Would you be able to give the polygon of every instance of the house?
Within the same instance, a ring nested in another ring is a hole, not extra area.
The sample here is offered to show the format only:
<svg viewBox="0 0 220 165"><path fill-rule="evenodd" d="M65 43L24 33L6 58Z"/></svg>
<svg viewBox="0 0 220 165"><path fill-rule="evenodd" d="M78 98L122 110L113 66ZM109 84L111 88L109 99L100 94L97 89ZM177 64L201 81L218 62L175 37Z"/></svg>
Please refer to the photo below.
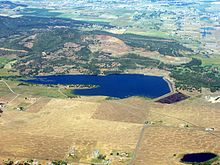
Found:
<svg viewBox="0 0 220 165"><path fill-rule="evenodd" d="M100 154L99 150L95 150L94 152L93 150L92 156L93 158L97 158Z"/></svg>
<svg viewBox="0 0 220 165"><path fill-rule="evenodd" d="M209 96L206 96L206 100L212 103L220 103L220 96L213 97Z"/></svg>
<svg viewBox="0 0 220 165"><path fill-rule="evenodd" d="M76 156L76 151L75 147L71 147L69 151L69 156L73 156L72 157Z"/></svg>
<svg viewBox="0 0 220 165"><path fill-rule="evenodd" d="M0 108L4 108L5 106L5 104L1 102L0 103Z"/></svg>
<svg viewBox="0 0 220 165"><path fill-rule="evenodd" d="M24 111L24 108L22 107L18 107L17 110L22 111Z"/></svg>
<svg viewBox="0 0 220 165"><path fill-rule="evenodd" d="M212 128L204 128L206 129L204 130L209 132L210 131L214 131L216 129Z"/></svg>

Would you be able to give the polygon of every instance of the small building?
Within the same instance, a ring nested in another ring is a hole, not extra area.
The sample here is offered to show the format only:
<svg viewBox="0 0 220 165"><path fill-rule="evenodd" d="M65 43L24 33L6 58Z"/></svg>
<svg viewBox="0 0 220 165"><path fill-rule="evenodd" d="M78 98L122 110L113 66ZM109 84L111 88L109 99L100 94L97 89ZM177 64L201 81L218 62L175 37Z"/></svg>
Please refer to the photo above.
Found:
<svg viewBox="0 0 220 165"><path fill-rule="evenodd" d="M94 152L93 150L92 157L94 158L98 158L98 157L100 154L99 150L95 150Z"/></svg>
<svg viewBox="0 0 220 165"><path fill-rule="evenodd" d="M75 157L76 155L76 151L75 147L71 147L68 154L70 155L68 156Z"/></svg>
<svg viewBox="0 0 220 165"><path fill-rule="evenodd" d="M206 96L206 100L209 102L214 103L220 103L220 96L213 97L209 96Z"/></svg>
<svg viewBox="0 0 220 165"><path fill-rule="evenodd" d="M183 123L178 126L181 128L189 128L189 125L184 123Z"/></svg>
<svg viewBox="0 0 220 165"><path fill-rule="evenodd" d="M17 110L22 111L24 111L24 108L22 107L18 107Z"/></svg>
<svg viewBox="0 0 220 165"><path fill-rule="evenodd" d="M129 157L129 153L125 152L123 152L119 154L121 155L119 156L125 157Z"/></svg>
<svg viewBox="0 0 220 165"><path fill-rule="evenodd" d="M107 165L111 164L111 160L107 159L109 160L104 160L103 164L106 165Z"/></svg>
<svg viewBox="0 0 220 165"><path fill-rule="evenodd" d="M0 102L0 108L4 108L5 107L5 103Z"/></svg>
<svg viewBox="0 0 220 165"><path fill-rule="evenodd" d="M35 159L35 161L34 159L32 165L38 165L38 163L39 165L38 160Z"/></svg>
<svg viewBox="0 0 220 165"><path fill-rule="evenodd" d="M213 128L205 128L205 131L210 132L216 130Z"/></svg>

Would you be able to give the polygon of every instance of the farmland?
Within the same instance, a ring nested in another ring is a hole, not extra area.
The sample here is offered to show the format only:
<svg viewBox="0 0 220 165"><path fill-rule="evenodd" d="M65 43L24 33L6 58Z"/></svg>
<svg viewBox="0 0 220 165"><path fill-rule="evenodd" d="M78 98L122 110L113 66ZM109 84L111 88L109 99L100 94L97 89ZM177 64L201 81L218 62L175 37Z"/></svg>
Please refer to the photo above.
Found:
<svg viewBox="0 0 220 165"><path fill-rule="evenodd" d="M64 99L48 97L40 97L40 95L32 95L24 91L24 95L17 96L5 90L8 95L2 95L0 99L8 102L6 111L2 114L0 127L2 131L0 144L1 148L1 160L9 158L13 160L25 160L28 158L36 159L41 162L45 162L51 160L64 160L70 163L78 162L93 162L92 153L97 149L101 154L106 155L106 160L111 159L111 164L126 164L132 160L137 164L141 164L144 162L164 164L172 163L173 164L178 164L182 154L189 152L199 152L208 151L216 153L220 153L220 148L217 142L219 140L218 123L219 121L217 108L219 104L206 103L204 97L198 94L187 100L174 105L168 105L157 103L152 100L146 100L142 98L131 98L120 100L106 100L105 97L85 97L68 99ZM143 128L143 123L145 123L143 138L140 142L140 147L136 148L137 143ZM76 150L76 157L72 158L67 156L73 146ZM132 156L125 157L118 155L110 154L115 152L122 153L128 153ZM21 92L18 87L13 87L12 83L8 82L16 93ZM216 131L212 132L206 132L205 128L214 127ZM6 88L4 83L1 83L1 91ZM26 106L22 111L15 107ZM164 146L159 152L160 145ZM136 155L134 161L132 155Z"/></svg>

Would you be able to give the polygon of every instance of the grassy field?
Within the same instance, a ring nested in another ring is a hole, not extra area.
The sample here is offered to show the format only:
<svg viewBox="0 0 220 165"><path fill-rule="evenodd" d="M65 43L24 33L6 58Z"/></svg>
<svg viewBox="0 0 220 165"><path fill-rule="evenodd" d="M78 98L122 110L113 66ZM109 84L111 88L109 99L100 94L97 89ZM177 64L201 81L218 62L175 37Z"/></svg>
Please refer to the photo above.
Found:
<svg viewBox="0 0 220 165"><path fill-rule="evenodd" d="M70 147L75 147L77 151L77 158L75 159L85 162L90 162L94 159L91 156L93 151L97 149L109 158L112 151L126 152L131 153L135 146L139 133L141 125L132 123L110 122L108 121L92 119L92 115L100 104L99 102L94 102L71 100L66 100L54 99L44 105L42 109L36 113L31 113L25 112L21 113L14 110L6 112L2 119L0 127L4 130L1 135L2 139L0 143L1 149L0 153L1 157L7 156L7 152L11 150L17 150L13 154L17 157L26 157L24 156L34 157L40 159L65 159ZM10 131L5 129L9 123L8 122L7 118L11 118ZM122 164L118 162L119 157L115 157L113 164ZM19 133L14 131L15 128L19 128ZM38 109L37 104L35 104L35 108ZM9 145L17 143L11 147ZM108 140L110 136L112 140ZM19 150L22 146L23 150ZM125 142L124 137L127 137ZM15 118L12 116L18 116Z"/></svg>
<svg viewBox="0 0 220 165"><path fill-rule="evenodd" d="M2 57L0 57L0 68L3 68L10 60L10 59Z"/></svg>
<svg viewBox="0 0 220 165"><path fill-rule="evenodd" d="M208 58L196 56L194 57L197 58L201 60L202 61L202 65L204 66L209 65L210 66L214 66L218 67L218 68L220 72L220 57L216 56L214 57Z"/></svg>
<svg viewBox="0 0 220 165"><path fill-rule="evenodd" d="M170 39L170 37L168 33L161 32L155 31L143 31L142 29L142 31L139 29L129 29L124 33L133 34L140 35L144 36L157 37Z"/></svg>
<svg viewBox="0 0 220 165"><path fill-rule="evenodd" d="M0 97L2 97L6 95L10 94L10 90L7 88L5 84L0 82Z"/></svg>
<svg viewBox="0 0 220 165"><path fill-rule="evenodd" d="M4 69L0 69L0 76L5 76L3 77L11 76L15 76L19 75L18 72L13 72L7 69L3 68Z"/></svg>
<svg viewBox="0 0 220 165"><path fill-rule="evenodd" d="M208 58L195 56L196 59L196 57L199 58L201 61L202 59L202 64L205 65L220 65L220 57L216 57Z"/></svg>
<svg viewBox="0 0 220 165"><path fill-rule="evenodd" d="M13 60L13 58L14 56L11 57L10 55L9 57L5 58L7 57L0 57L0 76L11 76L18 75L18 73L16 72L12 72L10 71L11 67L11 65L15 63L16 61L17 60Z"/></svg>
<svg viewBox="0 0 220 165"><path fill-rule="evenodd" d="M57 86L49 87L51 86L36 85L32 85L30 84L18 85L21 84L20 82L7 80L6 82L7 82L15 93L25 95L29 95L37 97L41 97L58 98L67 98L66 96L59 92L59 87ZM68 96L75 96L71 94L71 89L62 89L63 93L64 93ZM8 91L6 87L3 83L0 82L1 83L0 90L1 91Z"/></svg>
<svg viewBox="0 0 220 165"><path fill-rule="evenodd" d="M25 100L23 96L19 96L8 105L8 110L3 113L0 122L1 135L0 148L0 160L15 156L21 160L27 158L35 158L41 160L50 159L48 160L58 159L67 160L70 162L101 162L91 156L96 149L108 159L112 160L112 165L120 165L127 164L131 160L140 137L140 133L144 122L152 123L145 127L143 137L140 141L140 145L137 149L135 164L142 165L146 163L154 165L168 165L166 164L180 165L179 160L183 154L191 152L202 152L207 151L220 154L219 132L217 131L210 134L204 131L205 128L213 127L217 130L220 129L219 124L219 119L218 105L213 104L203 101L204 97L195 97L193 101L185 101L172 105L166 105L155 103L151 100L135 97L122 100L107 100L96 97L86 97L70 99L54 99L31 97ZM77 157L71 158L67 156L69 151L73 146L76 150ZM26 106L26 111L19 111L15 108L9 107ZM131 156L125 157L119 155L125 151ZM183 126L188 124L188 128Z"/></svg>

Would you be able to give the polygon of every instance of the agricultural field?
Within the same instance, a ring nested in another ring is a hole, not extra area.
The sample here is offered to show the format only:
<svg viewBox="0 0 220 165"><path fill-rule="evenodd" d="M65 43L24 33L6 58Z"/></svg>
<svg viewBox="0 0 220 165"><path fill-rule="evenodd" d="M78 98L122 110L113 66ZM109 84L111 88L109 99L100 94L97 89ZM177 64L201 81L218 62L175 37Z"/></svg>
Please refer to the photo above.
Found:
<svg viewBox="0 0 220 165"><path fill-rule="evenodd" d="M24 95L17 95L13 94L1 96L1 100L7 101L7 110L1 116L0 126L2 131L0 144L1 148L0 160L7 160L8 157L12 160L22 160L35 159L40 162L47 162L54 160L62 160L71 163L77 162L86 163L100 163L107 160L111 160L111 164L116 165L133 163L138 164L145 164L142 162L165 164L181 164L179 161L182 155L187 152L203 152L207 151L219 154L220 148L218 145L219 135L219 124L218 109L216 109L219 105L206 102L204 97L199 94L195 95L190 99L176 104L169 105L163 104L137 97L120 100L108 100L104 97L84 97L68 99L63 98L41 97L38 95L30 95L27 93ZM106 157L102 159L97 159L92 156L95 150ZM71 151L73 147L76 155L72 157L68 156ZM215 128L214 132L206 131L206 128ZM3 83L1 83L1 91L5 88ZM20 91L15 87L11 88L16 92ZM24 108L19 109L20 105Z"/></svg>

